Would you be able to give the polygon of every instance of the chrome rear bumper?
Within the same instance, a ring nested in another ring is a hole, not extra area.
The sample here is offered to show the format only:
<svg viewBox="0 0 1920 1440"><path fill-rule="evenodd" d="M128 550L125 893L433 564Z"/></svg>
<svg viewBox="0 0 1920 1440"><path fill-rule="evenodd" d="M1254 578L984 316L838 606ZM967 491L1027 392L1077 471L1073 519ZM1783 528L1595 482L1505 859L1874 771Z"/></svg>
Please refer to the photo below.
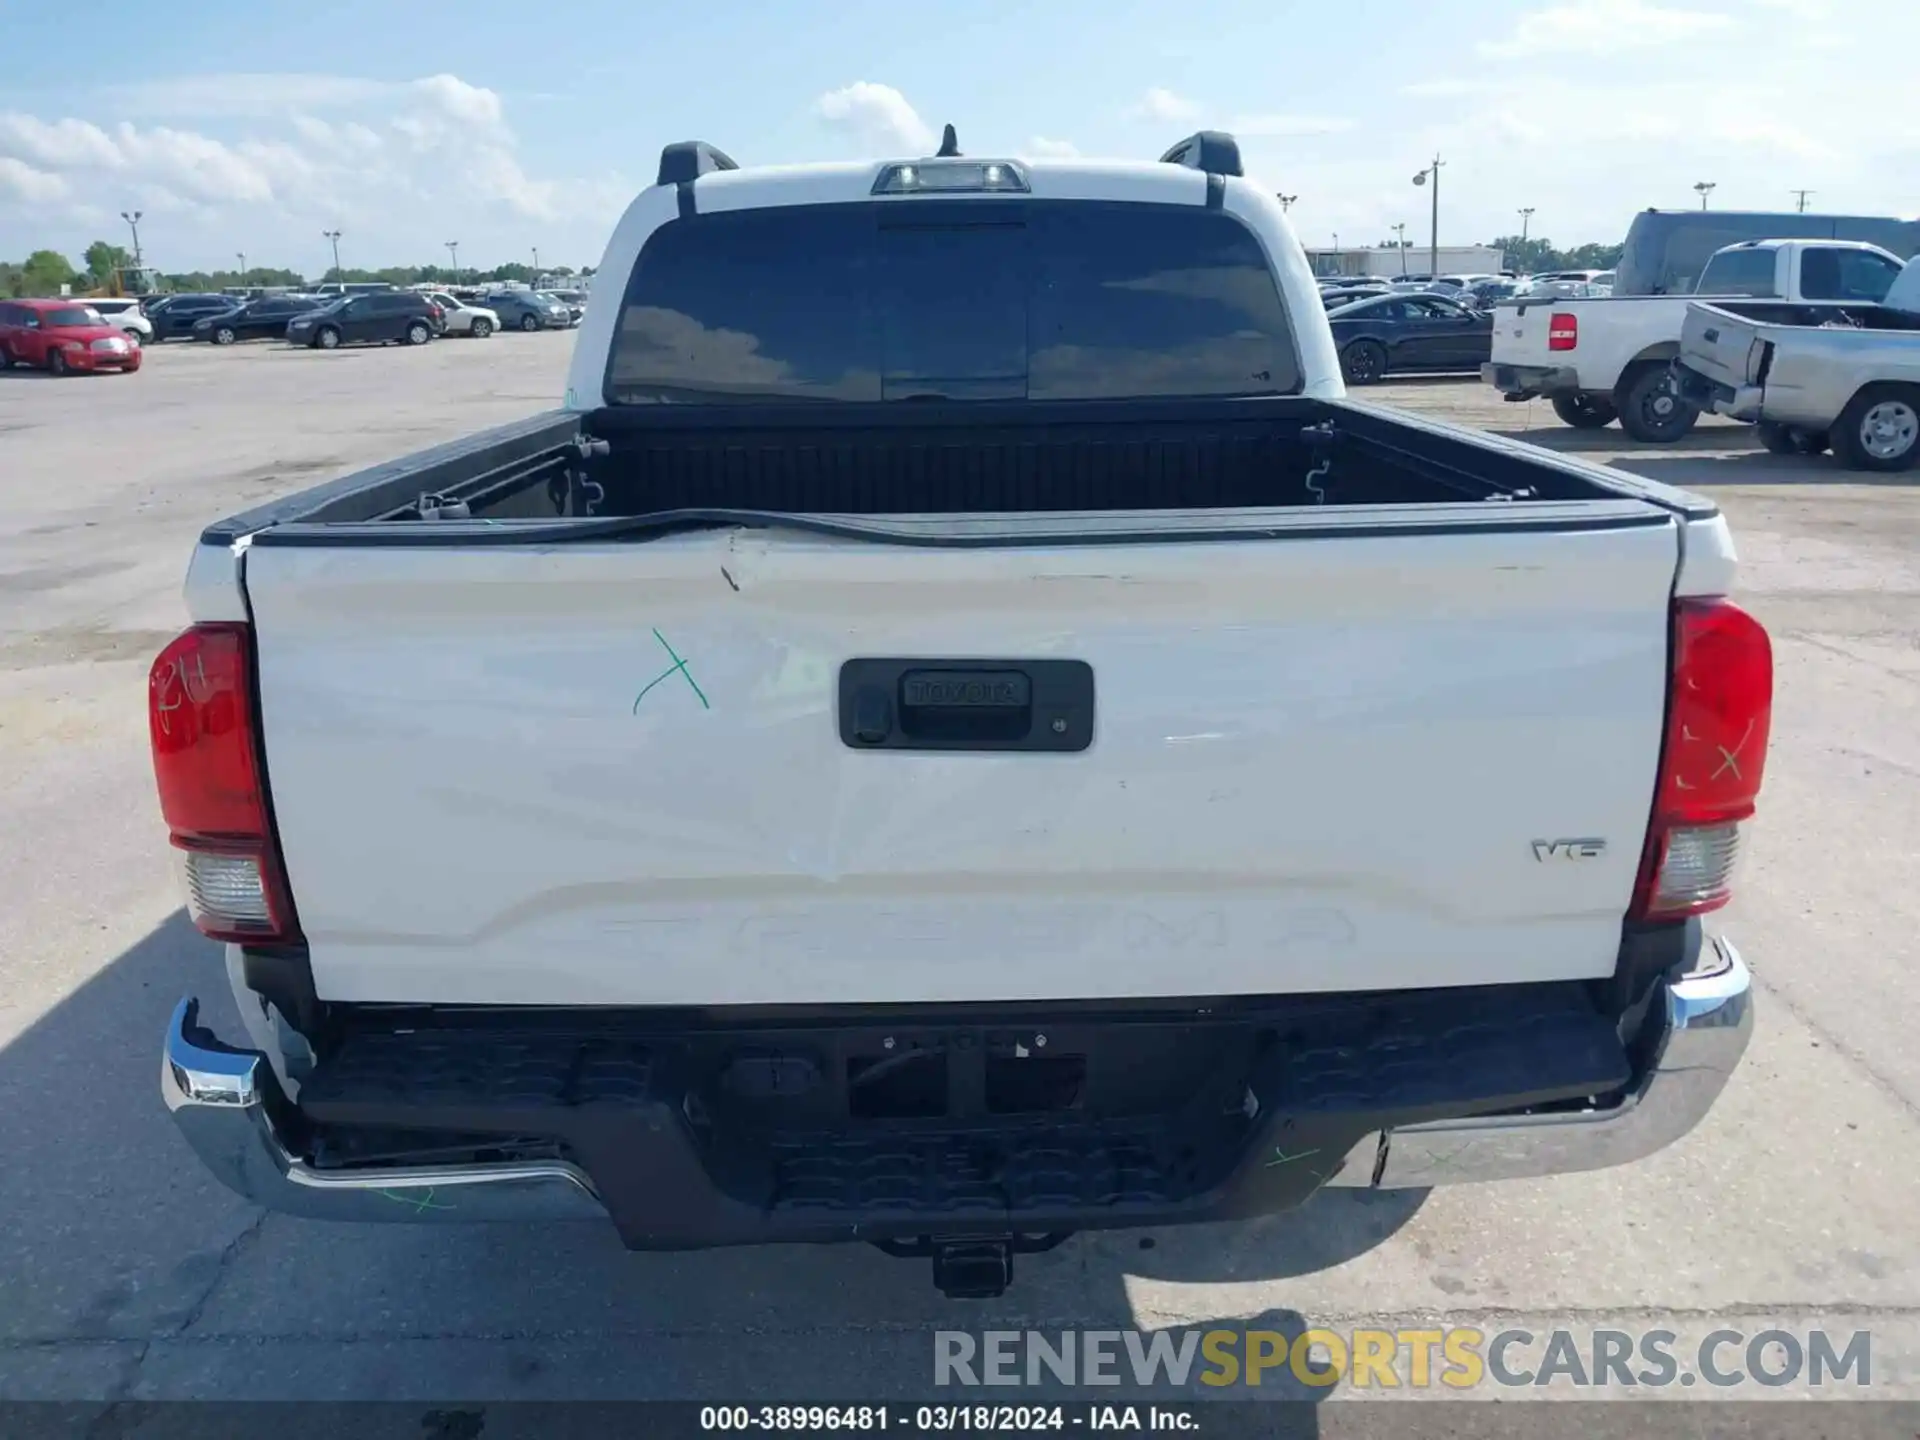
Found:
<svg viewBox="0 0 1920 1440"><path fill-rule="evenodd" d="M318 1219L426 1222L511 1221L608 1218L585 1172L560 1160L321 1171L300 1158L302 1121L263 1053L226 1046L197 1022L198 1001L185 998L174 1012L164 1048L160 1088L176 1123L203 1163L234 1192L267 1208ZM1330 1185L1367 1188L1419 1188L1459 1182L1540 1177L1610 1167L1649 1156L1690 1132L1713 1106L1746 1048L1752 1028L1751 976L1730 942L1715 940L1703 947L1701 967L1665 986L1654 1001L1665 1011L1654 1059L1636 1090L1610 1109L1449 1120L1373 1133L1353 1149Z"/></svg>
<svg viewBox="0 0 1920 1440"><path fill-rule="evenodd" d="M1460 1182L1532 1178L1607 1168L1639 1160L1675 1142L1696 1127L1714 1105L1749 1043L1752 1026L1752 976L1731 943L1717 937L1702 947L1700 968L1664 987L1664 1032L1649 1070L1636 1090L1615 1107L1599 1110L1440 1121L1379 1134L1358 1146L1331 1185L1374 1188L1421 1188Z"/></svg>
<svg viewBox="0 0 1920 1440"><path fill-rule="evenodd" d="M175 1007L161 1066L161 1092L180 1130L206 1167L235 1193L271 1209L317 1219L426 1222L510 1221L606 1218L587 1176L573 1166L553 1161L320 1172L294 1154L284 1135L298 1121L265 1055L226 1047L197 1022L198 1001L188 998Z"/></svg>

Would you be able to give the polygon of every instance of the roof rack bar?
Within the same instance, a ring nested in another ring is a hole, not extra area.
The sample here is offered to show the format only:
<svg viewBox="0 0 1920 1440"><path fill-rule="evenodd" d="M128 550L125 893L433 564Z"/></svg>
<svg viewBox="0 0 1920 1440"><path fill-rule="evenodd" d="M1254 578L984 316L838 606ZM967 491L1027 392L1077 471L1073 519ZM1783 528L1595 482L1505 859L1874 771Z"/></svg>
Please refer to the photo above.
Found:
<svg viewBox="0 0 1920 1440"><path fill-rule="evenodd" d="M1212 175L1240 177L1244 175L1238 142L1231 134L1219 131L1201 131L1178 142L1161 157L1162 162L1182 165Z"/></svg>
<svg viewBox="0 0 1920 1440"><path fill-rule="evenodd" d="M705 141L683 141L669 144L662 148L656 184L663 185L691 182L706 173L739 169L737 163L723 151Z"/></svg>

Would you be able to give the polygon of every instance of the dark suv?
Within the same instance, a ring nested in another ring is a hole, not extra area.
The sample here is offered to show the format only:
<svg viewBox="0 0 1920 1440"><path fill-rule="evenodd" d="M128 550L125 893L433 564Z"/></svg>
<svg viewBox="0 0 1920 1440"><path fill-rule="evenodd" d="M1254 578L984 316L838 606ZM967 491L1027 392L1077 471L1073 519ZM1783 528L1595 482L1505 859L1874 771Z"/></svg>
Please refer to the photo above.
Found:
<svg viewBox="0 0 1920 1440"><path fill-rule="evenodd" d="M421 295L406 290L345 296L322 309L297 316L285 328L288 342L326 350L346 344L364 343L425 345L438 333L443 316L442 308Z"/></svg>
<svg viewBox="0 0 1920 1440"><path fill-rule="evenodd" d="M146 312L153 329L152 342L158 342L173 338L192 338L196 321L233 309L240 303L232 296L211 293L168 295L148 306Z"/></svg>
<svg viewBox="0 0 1920 1440"><path fill-rule="evenodd" d="M319 308L326 303L310 295L263 297L226 311L195 320L192 330L193 339L221 345L229 345L241 340L284 336L289 321L299 315Z"/></svg>

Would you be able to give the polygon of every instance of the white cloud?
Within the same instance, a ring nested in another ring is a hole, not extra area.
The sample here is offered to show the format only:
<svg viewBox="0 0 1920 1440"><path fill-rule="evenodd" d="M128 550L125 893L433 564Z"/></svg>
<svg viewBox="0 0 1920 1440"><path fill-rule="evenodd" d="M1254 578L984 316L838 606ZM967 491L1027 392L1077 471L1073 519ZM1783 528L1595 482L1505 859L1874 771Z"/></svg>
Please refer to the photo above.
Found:
<svg viewBox="0 0 1920 1440"><path fill-rule="evenodd" d="M1518 58L1552 54L1614 55L1633 50L1670 46L1733 28L1733 18L1723 13L1667 7L1649 0L1570 0L1566 4L1524 15L1506 40L1480 42L1478 52L1492 58Z"/></svg>
<svg viewBox="0 0 1920 1440"><path fill-rule="evenodd" d="M385 143L375 131L360 122L330 123L310 115L295 113L289 122L297 135L309 145L328 155L365 157L379 151Z"/></svg>
<svg viewBox="0 0 1920 1440"><path fill-rule="evenodd" d="M1698 45L1635 56L1630 64L1556 63L1493 65L1467 55L1455 76L1410 64L1403 74L1419 81L1420 101L1403 100L1385 152L1369 125L1365 149L1344 136L1316 146L1242 139L1248 170L1301 197L1290 217L1304 237L1315 244L1390 236L1395 222L1407 222L1407 236L1425 246L1431 195L1407 179L1437 152L1447 158L1440 194L1441 244L1466 243L1520 231L1519 206L1532 207L1531 234L1563 245L1619 241L1642 206L1698 208L1693 182L1714 181L1714 209L1792 210L1797 186L1815 187L1814 207L1844 213L1912 215L1898 178L1915 172L1911 136L1920 135L1920 92L1862 80L1857 67L1808 66L1796 22L1757 7L1762 0L1736 0L1746 8L1738 32L1710 42L1714 65L1701 69ZM1888 18L1889 40L1920 34L1920 15ZM1835 14L1859 15L1866 0L1834 0ZM1584 137L1579 165L1566 163L1568 136Z"/></svg>
<svg viewBox="0 0 1920 1440"><path fill-rule="evenodd" d="M1028 140L1023 153L1034 158L1072 159L1080 157L1081 153L1075 144L1068 140L1034 136Z"/></svg>
<svg viewBox="0 0 1920 1440"><path fill-rule="evenodd" d="M50 168L94 165L111 167L126 163L116 145L99 127L77 119L64 119L50 123L28 114L10 112L0 115L0 153L33 164Z"/></svg>
<svg viewBox="0 0 1920 1440"><path fill-rule="evenodd" d="M157 127L143 131L126 121L115 127L114 141L127 166L147 179L191 200L215 204L270 202L275 198L274 183L266 170L225 143L196 132Z"/></svg>
<svg viewBox="0 0 1920 1440"><path fill-rule="evenodd" d="M25 203L42 203L59 199L67 194L67 184L60 176L39 170L12 156L0 155L0 195L10 195Z"/></svg>
<svg viewBox="0 0 1920 1440"><path fill-rule="evenodd" d="M1150 87L1133 109L1132 114L1138 118L1157 121L1183 121L1195 119L1200 112L1200 106L1164 87Z"/></svg>
<svg viewBox="0 0 1920 1440"><path fill-rule="evenodd" d="M444 72L405 82L354 81L339 77L189 77L138 88L142 113L224 110L224 117L205 126L0 113L0 194L52 208L28 226L0 213L0 249L55 241L77 251L91 238L104 210L139 207L154 217L141 232L157 263L179 269L218 264L237 246L265 262L317 271L314 239L322 228L345 227L361 263L383 264L440 253L445 232L464 237L462 258L489 265L487 234L502 236L511 255L540 244L545 256L593 264L608 230L637 187L616 174L577 178L536 174L523 161L500 94ZM270 110L267 90L285 91Z"/></svg>
<svg viewBox="0 0 1920 1440"><path fill-rule="evenodd" d="M491 90L471 85L450 74L442 73L415 82L415 89L449 117L460 122L489 129L498 128L503 122L503 108L499 95Z"/></svg>
<svg viewBox="0 0 1920 1440"><path fill-rule="evenodd" d="M814 112L829 125L857 139L863 145L877 147L891 153L925 154L934 148L934 134L899 90L887 84L859 81L821 95L814 102Z"/></svg>

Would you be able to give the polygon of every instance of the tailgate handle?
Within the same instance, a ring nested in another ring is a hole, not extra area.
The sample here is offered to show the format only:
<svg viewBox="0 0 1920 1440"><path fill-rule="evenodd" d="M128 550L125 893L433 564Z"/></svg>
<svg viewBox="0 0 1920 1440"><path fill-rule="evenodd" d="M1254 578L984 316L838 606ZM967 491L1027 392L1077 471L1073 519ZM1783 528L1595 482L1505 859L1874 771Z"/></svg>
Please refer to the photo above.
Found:
<svg viewBox="0 0 1920 1440"><path fill-rule="evenodd" d="M1718 342L1720 337L1717 327L1710 327L1705 329L1703 337L1705 342L1710 344Z"/></svg>
<svg viewBox="0 0 1920 1440"><path fill-rule="evenodd" d="M849 660L842 665L839 688L839 722L843 743L855 749L1074 751L1086 749L1092 738L1094 693L1092 668L1084 662L1069 660L986 661L878 658Z"/></svg>

